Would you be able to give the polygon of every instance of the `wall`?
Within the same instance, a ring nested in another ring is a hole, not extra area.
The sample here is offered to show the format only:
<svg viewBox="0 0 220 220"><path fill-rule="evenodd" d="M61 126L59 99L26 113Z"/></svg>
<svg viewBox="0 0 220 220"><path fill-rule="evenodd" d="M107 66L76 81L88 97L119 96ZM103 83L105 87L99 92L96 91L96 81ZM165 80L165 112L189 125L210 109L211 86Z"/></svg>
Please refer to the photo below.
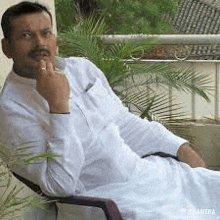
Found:
<svg viewBox="0 0 220 220"><path fill-rule="evenodd" d="M12 60L10 60L6 57L4 55L1 49L0 50L0 68L1 72L0 77L0 88L1 88L3 84L6 77L10 71L12 67ZM1 18L5 10L12 5L19 3L22 0L0 0L0 18ZM55 11L54 0L28 0L31 2L36 2L41 3L47 6L50 10L53 16L55 19ZM4 38L3 37L2 29L0 27L0 39ZM55 34L56 32L56 23L54 18L54 28ZM0 42L0 46L1 48L1 44Z"/></svg>
<svg viewBox="0 0 220 220"><path fill-rule="evenodd" d="M216 124L196 123L190 123L188 124L189 128L189 131L190 135L194 136L194 140L192 144L194 144L196 152L199 153L204 160L208 168L220 171L220 124Z"/></svg>
<svg viewBox="0 0 220 220"><path fill-rule="evenodd" d="M171 98L170 101L174 104L178 104L182 107L181 111L185 113L188 118L195 119L202 119L206 117L214 119L219 119L220 114L219 109L220 109L219 104L220 95L219 84L219 76L220 76L219 72L220 60L194 60L180 61L176 62L175 60L170 61L164 60L163 61L159 60L146 60L143 62L153 63L157 62L162 63L168 63L172 62L174 66L179 67L185 71L190 68L190 72L194 72L194 74L198 76L198 74L207 75L209 78L209 82L204 84L205 87L210 88L206 92L211 102L207 102L204 98L196 94L192 94L189 90L182 91L184 90L178 90L173 87L171 92L173 100ZM154 89L159 93L169 96L169 89L160 87L160 89L155 85ZM145 76L141 76L140 79L141 81L145 81Z"/></svg>
<svg viewBox="0 0 220 220"><path fill-rule="evenodd" d="M204 101L206 100L197 95L182 91L174 91L173 89L173 95L177 98L176 101L177 103L181 103L183 107L183 111L187 114L189 118L196 119L201 119L205 117L211 118L213 119L219 117L219 113L218 111L219 107L219 103L218 100L220 95L219 90L219 82L216 82L216 78L217 74L219 77L219 71L217 67L218 64L219 66L219 61L206 60L204 61L201 60L197 61L185 61L177 63L177 65L182 67L183 69L192 68L192 71L196 71L194 72L199 74L203 73L209 76L211 81L206 85L206 86L210 88L208 92L208 96L210 100L210 102Z"/></svg>

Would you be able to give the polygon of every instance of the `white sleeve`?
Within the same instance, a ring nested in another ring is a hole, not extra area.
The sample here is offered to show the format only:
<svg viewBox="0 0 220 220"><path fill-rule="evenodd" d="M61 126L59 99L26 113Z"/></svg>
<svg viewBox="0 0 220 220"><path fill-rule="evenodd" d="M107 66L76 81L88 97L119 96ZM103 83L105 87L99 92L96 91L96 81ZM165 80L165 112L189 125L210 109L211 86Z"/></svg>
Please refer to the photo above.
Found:
<svg viewBox="0 0 220 220"><path fill-rule="evenodd" d="M143 119L128 112L124 111L124 113L119 115L116 120L116 123L119 127L120 133L122 138L124 139L126 144L141 157L147 154L158 152L162 152L176 156L178 150L181 145L187 142L187 141L175 135L165 128L164 126L157 122L150 122L147 120Z"/></svg>
<svg viewBox="0 0 220 220"><path fill-rule="evenodd" d="M179 137L175 135L165 128L162 124L155 122L150 122L146 119L142 119L139 117L129 112L123 105L119 99L114 93L110 87L104 74L97 68L93 67L94 69L94 74L101 79L104 86L108 91L111 96L119 105L118 105L121 109L120 113L115 120L116 123L119 127L120 132L121 136L124 140L127 145L140 156L157 152L162 152L176 156L178 150L181 145L187 142L186 140Z"/></svg>
<svg viewBox="0 0 220 220"><path fill-rule="evenodd" d="M46 194L52 196L69 196L74 194L75 190L79 190L80 182L79 184L78 180L84 161L84 154L83 149L74 129L70 124L70 114L49 114L49 126L42 118L36 118L27 106L21 106L17 103L9 101L6 107L0 106L0 115L1 119L0 128L0 135L4 140L12 142L17 145L27 143L26 146L35 146L29 149L31 154L36 154L48 152L49 153L54 153L60 155L59 157L43 159L42 162L37 163L15 168L14 172L31 181L40 186L41 190Z"/></svg>

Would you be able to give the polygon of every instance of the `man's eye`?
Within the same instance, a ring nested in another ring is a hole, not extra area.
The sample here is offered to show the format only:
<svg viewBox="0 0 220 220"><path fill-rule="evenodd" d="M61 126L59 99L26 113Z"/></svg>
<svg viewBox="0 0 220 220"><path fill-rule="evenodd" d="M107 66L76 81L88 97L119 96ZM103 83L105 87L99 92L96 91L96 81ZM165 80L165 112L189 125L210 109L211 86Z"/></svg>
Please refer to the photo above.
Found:
<svg viewBox="0 0 220 220"><path fill-rule="evenodd" d="M31 39L32 38L32 34L30 33L24 33L23 32L22 37L26 39Z"/></svg>
<svg viewBox="0 0 220 220"><path fill-rule="evenodd" d="M47 30L43 32L43 35L47 37L50 37L52 35L52 31L48 30Z"/></svg>

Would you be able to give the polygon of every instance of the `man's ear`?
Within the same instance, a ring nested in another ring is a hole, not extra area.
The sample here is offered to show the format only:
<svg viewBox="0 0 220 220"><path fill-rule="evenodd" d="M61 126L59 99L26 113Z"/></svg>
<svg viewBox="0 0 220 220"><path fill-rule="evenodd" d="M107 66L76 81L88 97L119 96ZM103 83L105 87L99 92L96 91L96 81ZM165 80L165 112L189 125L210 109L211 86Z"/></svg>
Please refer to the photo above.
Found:
<svg viewBox="0 0 220 220"><path fill-rule="evenodd" d="M9 40L6 40L5 38L1 40L3 53L10 59L11 58L12 58L10 47L9 42Z"/></svg>

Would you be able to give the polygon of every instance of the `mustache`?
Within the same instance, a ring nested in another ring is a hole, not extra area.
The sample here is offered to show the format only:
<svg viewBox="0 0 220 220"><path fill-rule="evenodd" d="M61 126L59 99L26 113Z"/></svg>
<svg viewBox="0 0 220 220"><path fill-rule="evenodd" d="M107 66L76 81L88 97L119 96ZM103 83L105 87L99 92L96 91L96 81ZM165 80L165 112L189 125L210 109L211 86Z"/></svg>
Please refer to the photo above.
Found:
<svg viewBox="0 0 220 220"><path fill-rule="evenodd" d="M39 48L35 48L28 53L28 56L31 57L35 57L39 55L40 54L44 55L45 56L50 56L50 52L47 48L43 47Z"/></svg>

